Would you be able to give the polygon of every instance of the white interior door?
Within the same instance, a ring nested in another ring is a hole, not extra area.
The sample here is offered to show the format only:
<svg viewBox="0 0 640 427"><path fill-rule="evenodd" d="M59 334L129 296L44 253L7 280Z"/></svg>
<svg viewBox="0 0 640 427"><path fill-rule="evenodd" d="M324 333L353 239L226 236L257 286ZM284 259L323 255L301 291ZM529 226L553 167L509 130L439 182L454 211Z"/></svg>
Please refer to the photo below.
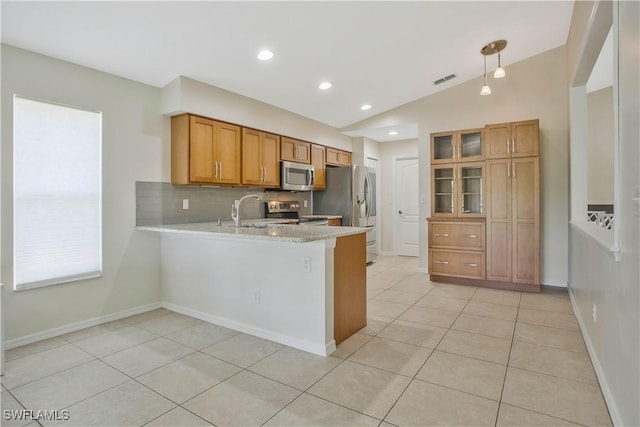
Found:
<svg viewBox="0 0 640 427"><path fill-rule="evenodd" d="M395 206L396 254L404 256L418 256L418 221L419 195L418 186L419 178L418 157L412 157L410 158L399 158L395 160Z"/></svg>

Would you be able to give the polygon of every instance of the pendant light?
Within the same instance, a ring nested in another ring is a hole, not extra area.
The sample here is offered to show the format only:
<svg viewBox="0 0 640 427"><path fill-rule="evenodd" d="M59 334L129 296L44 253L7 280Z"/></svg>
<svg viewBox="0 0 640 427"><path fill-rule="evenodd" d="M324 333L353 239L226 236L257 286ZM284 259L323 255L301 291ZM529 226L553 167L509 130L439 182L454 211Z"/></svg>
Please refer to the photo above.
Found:
<svg viewBox="0 0 640 427"><path fill-rule="evenodd" d="M479 94L484 96L486 95L490 95L491 94L491 90L489 86L487 84L486 63L486 56L484 56L484 68L483 81L484 83Z"/></svg>
<svg viewBox="0 0 640 427"><path fill-rule="evenodd" d="M484 57L484 75L483 86L480 93L482 95L487 95L491 94L491 89L487 84L486 61L486 57L498 53L498 66L493 75L495 79L501 78L505 77L506 74L504 69L501 65L501 59L500 52L505 48L507 44L507 40L496 40L486 45L481 49L481 53Z"/></svg>
<svg viewBox="0 0 640 427"><path fill-rule="evenodd" d="M496 79L505 77L506 74L504 68L502 68L501 64L501 60L500 51L498 51L498 66L495 71L494 74L494 78Z"/></svg>

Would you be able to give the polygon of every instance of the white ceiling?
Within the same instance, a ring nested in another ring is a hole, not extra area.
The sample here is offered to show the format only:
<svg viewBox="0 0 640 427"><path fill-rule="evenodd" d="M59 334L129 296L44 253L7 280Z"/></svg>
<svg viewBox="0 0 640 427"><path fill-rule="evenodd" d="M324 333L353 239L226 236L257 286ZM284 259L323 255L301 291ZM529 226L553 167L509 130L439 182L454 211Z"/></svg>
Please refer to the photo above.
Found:
<svg viewBox="0 0 640 427"><path fill-rule="evenodd" d="M482 46L496 39L508 39L508 45L501 55L504 66L565 44L574 1L546 1L397 2L393 1L275 2L92 2L44 2L2 1L2 42L159 87L182 75L274 105L335 127L340 128L482 75ZM389 128L361 134L380 141L416 137L400 133L392 137L387 135ZM267 62L257 61L256 54L262 47L274 50L274 58ZM433 81L452 73L459 77L435 87ZM334 86L326 92L316 88L322 80L330 80ZM367 112L359 109L364 102L373 105ZM489 67L494 68L496 59L489 57ZM413 124L407 124L407 129L418 128Z"/></svg>

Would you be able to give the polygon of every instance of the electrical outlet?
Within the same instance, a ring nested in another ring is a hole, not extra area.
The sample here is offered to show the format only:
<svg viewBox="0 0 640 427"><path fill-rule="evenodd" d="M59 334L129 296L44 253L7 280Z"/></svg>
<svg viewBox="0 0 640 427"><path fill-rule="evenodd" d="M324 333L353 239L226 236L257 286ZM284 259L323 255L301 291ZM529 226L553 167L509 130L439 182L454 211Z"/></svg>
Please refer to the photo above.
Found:
<svg viewBox="0 0 640 427"><path fill-rule="evenodd" d="M304 208L307 208L308 206L308 201L306 200L304 200L303 203Z"/></svg>
<svg viewBox="0 0 640 427"><path fill-rule="evenodd" d="M260 304L261 302L261 297L260 292L259 290L255 290L253 294L254 303L256 304Z"/></svg>
<svg viewBox="0 0 640 427"><path fill-rule="evenodd" d="M596 323L597 321L597 307L595 303L593 303L592 308L592 312L593 322Z"/></svg>
<svg viewBox="0 0 640 427"><path fill-rule="evenodd" d="M312 272L311 271L311 258L309 257L303 257L303 270L308 273Z"/></svg>
<svg viewBox="0 0 640 427"><path fill-rule="evenodd" d="M184 210L188 210L189 208L189 199L183 199L182 202L182 209Z"/></svg>

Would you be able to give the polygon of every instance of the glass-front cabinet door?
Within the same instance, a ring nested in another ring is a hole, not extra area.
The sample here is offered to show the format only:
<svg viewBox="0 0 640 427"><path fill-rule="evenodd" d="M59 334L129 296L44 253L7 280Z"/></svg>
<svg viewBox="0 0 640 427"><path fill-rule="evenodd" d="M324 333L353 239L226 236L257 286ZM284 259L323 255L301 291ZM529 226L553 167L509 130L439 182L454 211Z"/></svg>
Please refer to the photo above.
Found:
<svg viewBox="0 0 640 427"><path fill-rule="evenodd" d="M445 166L437 166L432 168L432 214L435 216L454 216L456 212L455 201L456 186L455 175L456 169L455 165L449 165Z"/></svg>
<svg viewBox="0 0 640 427"><path fill-rule="evenodd" d="M457 145L456 132L444 132L440 133L435 133L431 134L431 164L444 163L449 163L455 161L456 149Z"/></svg>
<svg viewBox="0 0 640 427"><path fill-rule="evenodd" d="M484 159L483 143L484 135L484 128L480 129L474 129L459 131L444 132L431 134L431 164L458 162L477 161Z"/></svg>
<svg viewBox="0 0 640 427"><path fill-rule="evenodd" d="M476 161L484 159L483 146L484 129L471 129L471 130L458 131L458 146L456 159L460 162L465 161Z"/></svg>
<svg viewBox="0 0 640 427"><path fill-rule="evenodd" d="M480 163L471 163L459 165L457 173L458 179L458 195L457 200L458 202L457 213L459 217L470 216L479 216L481 217L485 215L484 204L484 162Z"/></svg>

